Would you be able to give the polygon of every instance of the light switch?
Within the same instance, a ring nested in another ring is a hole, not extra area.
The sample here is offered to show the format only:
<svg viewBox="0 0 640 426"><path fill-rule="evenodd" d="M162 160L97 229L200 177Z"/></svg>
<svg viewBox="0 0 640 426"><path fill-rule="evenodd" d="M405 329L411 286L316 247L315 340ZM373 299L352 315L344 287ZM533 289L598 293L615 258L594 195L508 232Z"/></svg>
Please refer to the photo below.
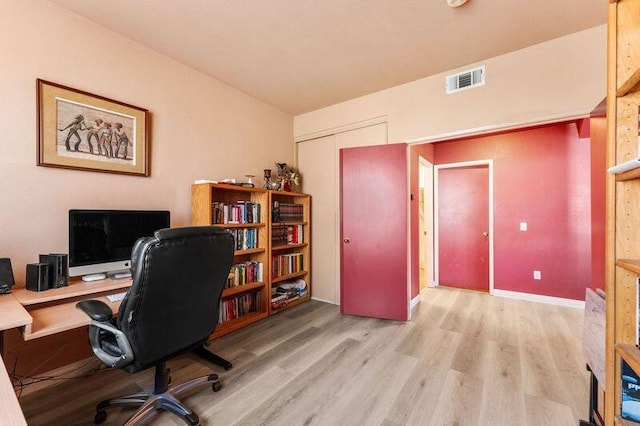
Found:
<svg viewBox="0 0 640 426"><path fill-rule="evenodd" d="M527 231L527 223L525 222L520 222L520 231Z"/></svg>

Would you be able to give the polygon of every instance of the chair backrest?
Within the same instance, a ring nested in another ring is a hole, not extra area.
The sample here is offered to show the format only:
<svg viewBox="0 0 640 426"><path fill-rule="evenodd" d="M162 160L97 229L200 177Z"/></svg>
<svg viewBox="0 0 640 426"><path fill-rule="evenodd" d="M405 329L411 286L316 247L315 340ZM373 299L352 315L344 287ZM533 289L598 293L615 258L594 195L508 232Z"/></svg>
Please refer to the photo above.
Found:
<svg viewBox="0 0 640 426"><path fill-rule="evenodd" d="M118 326L127 337L133 349L135 366L145 367L168 358L172 355L205 342L215 329L218 319L219 301L233 261L234 249L233 237L225 229L212 226L190 227L157 230L153 237L147 237L137 241L132 251L132 286L119 308Z"/></svg>

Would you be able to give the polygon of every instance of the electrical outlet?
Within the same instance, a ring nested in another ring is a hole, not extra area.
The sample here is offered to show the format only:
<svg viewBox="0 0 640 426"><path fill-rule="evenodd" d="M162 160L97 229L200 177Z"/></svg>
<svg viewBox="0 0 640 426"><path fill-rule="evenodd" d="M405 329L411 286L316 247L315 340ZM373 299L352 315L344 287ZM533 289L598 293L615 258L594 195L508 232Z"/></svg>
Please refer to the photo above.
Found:
<svg viewBox="0 0 640 426"><path fill-rule="evenodd" d="M541 280L541 271L534 270L533 272L533 276L534 280Z"/></svg>
<svg viewBox="0 0 640 426"><path fill-rule="evenodd" d="M527 222L520 222L520 231L527 231Z"/></svg>

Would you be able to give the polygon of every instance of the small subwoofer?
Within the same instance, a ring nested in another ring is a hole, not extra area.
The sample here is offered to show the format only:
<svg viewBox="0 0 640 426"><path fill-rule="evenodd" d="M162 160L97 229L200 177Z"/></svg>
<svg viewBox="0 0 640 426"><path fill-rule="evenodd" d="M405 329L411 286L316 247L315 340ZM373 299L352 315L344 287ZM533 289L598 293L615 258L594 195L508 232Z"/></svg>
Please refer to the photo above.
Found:
<svg viewBox="0 0 640 426"><path fill-rule="evenodd" d="M49 289L49 271L50 267L48 263L35 263L31 264L27 264L26 269L26 289L32 291L43 291Z"/></svg>
<svg viewBox="0 0 640 426"><path fill-rule="evenodd" d="M11 287L15 284L10 258L0 258L0 294L6 293L10 293Z"/></svg>

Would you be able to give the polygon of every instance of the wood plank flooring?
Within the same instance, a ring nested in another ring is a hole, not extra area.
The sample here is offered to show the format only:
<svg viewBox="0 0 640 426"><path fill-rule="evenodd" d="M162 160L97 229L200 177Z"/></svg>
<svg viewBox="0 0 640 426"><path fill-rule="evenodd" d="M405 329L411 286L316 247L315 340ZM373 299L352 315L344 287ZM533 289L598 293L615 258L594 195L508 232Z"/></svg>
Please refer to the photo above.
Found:
<svg viewBox="0 0 640 426"><path fill-rule="evenodd" d="M411 322L404 323L340 315L338 306L312 301L221 338L211 344L211 350L234 362L234 368L227 372L189 355L170 361L173 382L177 383L213 370L223 377L224 389L214 394L209 387L197 391L183 401L208 425L500 425L560 426L577 425L579 419L587 419L589 386L581 344L583 317L582 310L493 297L488 294L454 289L438 288L425 290ZM106 370L86 378L71 380L21 398L21 404L30 425L69 425L92 424L95 404L104 399L152 387L152 371L131 375L118 370ZM107 425L123 424L133 410L117 408L108 411ZM181 420L165 413L155 418L158 425L182 425Z"/></svg>

